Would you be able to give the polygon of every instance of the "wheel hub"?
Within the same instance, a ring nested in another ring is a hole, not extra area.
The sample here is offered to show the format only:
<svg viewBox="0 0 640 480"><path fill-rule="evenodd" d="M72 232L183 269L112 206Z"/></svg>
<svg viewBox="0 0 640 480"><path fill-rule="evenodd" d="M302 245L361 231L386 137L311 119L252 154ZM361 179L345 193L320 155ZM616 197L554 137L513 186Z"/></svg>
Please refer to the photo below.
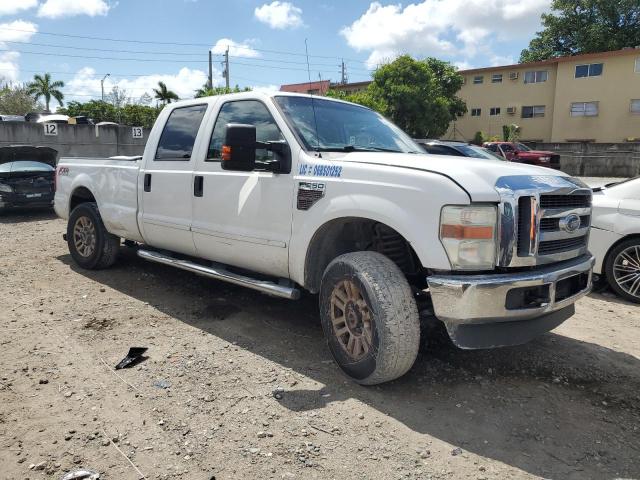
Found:
<svg viewBox="0 0 640 480"><path fill-rule="evenodd" d="M87 217L79 217L74 226L73 239L76 250L81 256L88 257L92 255L95 250L96 244L96 231L93 222Z"/></svg>
<svg viewBox="0 0 640 480"><path fill-rule="evenodd" d="M342 348L353 360L359 360L369 352L372 342L372 326L373 322L371 311L358 286L351 280L345 280L340 282L335 286L331 296L331 317L334 334Z"/></svg>
<svg viewBox="0 0 640 480"><path fill-rule="evenodd" d="M615 260L613 267L614 279L620 288L632 296L640 298L640 246L632 245L619 253Z"/></svg>

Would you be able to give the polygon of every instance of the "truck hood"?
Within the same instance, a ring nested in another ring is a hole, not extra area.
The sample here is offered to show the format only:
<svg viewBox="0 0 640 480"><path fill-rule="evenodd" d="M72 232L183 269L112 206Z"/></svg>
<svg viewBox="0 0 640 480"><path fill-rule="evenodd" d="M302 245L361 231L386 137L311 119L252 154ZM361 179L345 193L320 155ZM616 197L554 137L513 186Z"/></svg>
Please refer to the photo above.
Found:
<svg viewBox="0 0 640 480"><path fill-rule="evenodd" d="M55 149L48 147L21 145L15 145L11 146L4 146L0 147L0 164L17 161L33 161L47 164L54 168L56 167L56 161L58 153Z"/></svg>
<svg viewBox="0 0 640 480"><path fill-rule="evenodd" d="M473 202L497 202L501 200L495 186L499 178L510 176L538 176L569 177L567 174L543 167L507 162L499 160L487 160L475 158L451 156L422 154L407 154L376 152L354 152L343 154L331 153L331 159L340 160L351 162L396 167L435 173L449 178L467 192Z"/></svg>

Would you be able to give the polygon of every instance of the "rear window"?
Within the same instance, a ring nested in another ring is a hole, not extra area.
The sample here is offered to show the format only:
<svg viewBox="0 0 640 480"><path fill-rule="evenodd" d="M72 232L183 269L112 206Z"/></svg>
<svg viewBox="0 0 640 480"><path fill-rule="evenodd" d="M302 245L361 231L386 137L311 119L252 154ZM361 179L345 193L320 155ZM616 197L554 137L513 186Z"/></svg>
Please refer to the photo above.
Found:
<svg viewBox="0 0 640 480"><path fill-rule="evenodd" d="M53 172L54 168L47 164L39 162L31 161L17 161L13 162L9 162L0 164L0 173L15 172Z"/></svg>
<svg viewBox="0 0 640 480"><path fill-rule="evenodd" d="M206 109L207 104L176 108L170 115L165 125L160 139L155 157L155 160L173 161L188 161L190 160L196 137Z"/></svg>

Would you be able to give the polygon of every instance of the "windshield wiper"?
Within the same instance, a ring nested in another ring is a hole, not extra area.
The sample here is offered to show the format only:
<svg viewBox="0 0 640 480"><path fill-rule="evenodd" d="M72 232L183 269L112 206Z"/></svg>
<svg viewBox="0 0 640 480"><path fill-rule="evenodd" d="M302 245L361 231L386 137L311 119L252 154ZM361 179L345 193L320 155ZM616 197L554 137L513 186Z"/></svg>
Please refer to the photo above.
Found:
<svg viewBox="0 0 640 480"><path fill-rule="evenodd" d="M403 153L399 150L389 149L378 147L359 147L352 145L346 145L342 147L335 147L321 148L317 149L318 151L333 152L380 152Z"/></svg>

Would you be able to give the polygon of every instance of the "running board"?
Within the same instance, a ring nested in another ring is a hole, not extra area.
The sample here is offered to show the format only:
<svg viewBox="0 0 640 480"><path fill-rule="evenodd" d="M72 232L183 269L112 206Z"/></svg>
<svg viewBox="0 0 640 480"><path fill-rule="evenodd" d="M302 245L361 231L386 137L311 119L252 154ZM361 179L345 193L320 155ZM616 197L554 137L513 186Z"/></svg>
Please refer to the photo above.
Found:
<svg viewBox="0 0 640 480"><path fill-rule="evenodd" d="M249 288L271 295L292 300L296 300L300 298L300 290L298 289L281 285L268 281L260 280L230 272L222 268L204 266L191 261L174 258L155 251L139 249L137 255L146 260L175 267L184 270L203 276L223 281L237 285Z"/></svg>

